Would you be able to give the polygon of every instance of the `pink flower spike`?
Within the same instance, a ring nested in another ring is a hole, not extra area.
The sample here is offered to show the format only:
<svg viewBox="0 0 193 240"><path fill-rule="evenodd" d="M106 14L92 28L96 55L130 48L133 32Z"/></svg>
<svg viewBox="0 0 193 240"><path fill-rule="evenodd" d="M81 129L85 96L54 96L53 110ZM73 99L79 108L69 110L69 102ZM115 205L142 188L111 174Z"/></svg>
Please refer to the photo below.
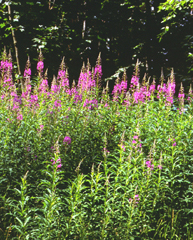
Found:
<svg viewBox="0 0 193 240"><path fill-rule="evenodd" d="M133 144L137 143L134 139L132 142Z"/></svg>
<svg viewBox="0 0 193 240"><path fill-rule="evenodd" d="M37 70L39 71L43 71L44 65L43 61L39 61L37 64Z"/></svg>
<svg viewBox="0 0 193 240"><path fill-rule="evenodd" d="M174 141L173 146L176 146L176 142L175 143Z"/></svg>
<svg viewBox="0 0 193 240"><path fill-rule="evenodd" d="M132 138L137 139L138 139L138 136L137 135Z"/></svg>

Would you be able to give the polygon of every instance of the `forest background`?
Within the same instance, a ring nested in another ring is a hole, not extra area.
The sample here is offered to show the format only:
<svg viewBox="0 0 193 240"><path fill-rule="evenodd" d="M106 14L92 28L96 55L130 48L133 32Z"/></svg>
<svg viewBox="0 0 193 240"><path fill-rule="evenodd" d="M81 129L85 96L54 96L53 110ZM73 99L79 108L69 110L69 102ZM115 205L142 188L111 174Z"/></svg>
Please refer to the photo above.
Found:
<svg viewBox="0 0 193 240"><path fill-rule="evenodd" d="M103 80L109 79L116 80L115 72L121 73L126 66L128 76L132 75L133 68L138 58L141 63L141 76L145 73L159 81L161 67L163 67L166 80L169 75L172 67L174 68L175 76L178 87L182 81L186 88L192 81L193 73L193 10L193 0L176 1L172 0L165 1L161 0L151 1L129 0L72 0L68 1L60 0L27 1L22 0L18 1L6 1L0 0L0 51L2 52L5 46L11 50L14 63L14 69L15 79L23 75L27 58L29 55L32 66L32 73L36 71L36 65L40 48L41 48L45 59L45 68L48 68L49 82L51 82L53 75L57 73L62 57L65 56L65 61L69 74L70 84L74 80L78 80L79 74L83 61L87 61L88 58L93 67L100 51L101 52L103 71ZM16 62L17 58L18 53L18 63Z"/></svg>

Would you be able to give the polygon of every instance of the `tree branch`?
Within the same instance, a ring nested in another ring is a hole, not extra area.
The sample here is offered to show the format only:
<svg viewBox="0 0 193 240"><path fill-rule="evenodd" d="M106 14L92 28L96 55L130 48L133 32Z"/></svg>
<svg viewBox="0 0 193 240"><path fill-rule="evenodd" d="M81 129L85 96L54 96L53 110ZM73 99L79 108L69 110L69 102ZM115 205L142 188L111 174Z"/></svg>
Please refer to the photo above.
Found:
<svg viewBox="0 0 193 240"><path fill-rule="evenodd" d="M18 49L16 43L17 45L17 43L13 27L11 23L12 22L11 15L11 8L9 4L8 5L8 12L10 25L13 41L13 42L15 50L16 59L18 71L18 74L21 75L19 60L18 53Z"/></svg>

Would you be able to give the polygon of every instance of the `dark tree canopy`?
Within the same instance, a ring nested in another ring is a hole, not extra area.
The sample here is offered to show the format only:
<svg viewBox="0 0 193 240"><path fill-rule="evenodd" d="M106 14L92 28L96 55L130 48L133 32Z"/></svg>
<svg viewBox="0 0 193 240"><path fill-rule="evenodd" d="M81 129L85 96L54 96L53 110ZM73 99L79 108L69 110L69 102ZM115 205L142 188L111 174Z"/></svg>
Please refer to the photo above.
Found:
<svg viewBox="0 0 193 240"><path fill-rule="evenodd" d="M150 75L159 79L161 67L164 67L166 74L169 74L172 66L177 74L176 77L177 81L186 80L190 80L192 76L192 41L193 37L192 32L192 27L193 15L191 15L191 8L190 1L179 1L179 4L170 3L164 1L118 0L113 1L105 0L73 0L69 1L59 0L27 1L22 0L18 1L0 1L0 26L1 30L0 41L0 49L3 50L4 46L12 50L13 60L16 61L12 30L14 31L21 69L21 73L23 72L28 54L32 63L32 70L35 71L36 64L39 49L41 48L45 59L45 66L49 69L48 74L51 78L53 74L57 74L57 70L63 56L65 56L65 61L68 68L71 82L78 79L80 69L83 61L89 59L92 66L94 65L100 51L101 52L103 69L103 78L111 77L118 68L129 66L128 73L132 75L133 67L138 58L141 62L141 74L143 75L145 71ZM10 14L9 12L8 4L10 8Z"/></svg>

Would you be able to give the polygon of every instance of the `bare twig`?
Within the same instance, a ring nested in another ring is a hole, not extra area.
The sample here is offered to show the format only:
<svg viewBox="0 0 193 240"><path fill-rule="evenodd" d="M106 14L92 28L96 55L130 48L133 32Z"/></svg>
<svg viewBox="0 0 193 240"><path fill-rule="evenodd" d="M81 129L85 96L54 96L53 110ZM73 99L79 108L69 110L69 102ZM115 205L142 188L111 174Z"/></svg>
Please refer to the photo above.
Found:
<svg viewBox="0 0 193 240"><path fill-rule="evenodd" d="M55 0L53 0L53 3L52 1L53 6L51 6L51 0L49 0L49 10L52 10L54 6Z"/></svg>

